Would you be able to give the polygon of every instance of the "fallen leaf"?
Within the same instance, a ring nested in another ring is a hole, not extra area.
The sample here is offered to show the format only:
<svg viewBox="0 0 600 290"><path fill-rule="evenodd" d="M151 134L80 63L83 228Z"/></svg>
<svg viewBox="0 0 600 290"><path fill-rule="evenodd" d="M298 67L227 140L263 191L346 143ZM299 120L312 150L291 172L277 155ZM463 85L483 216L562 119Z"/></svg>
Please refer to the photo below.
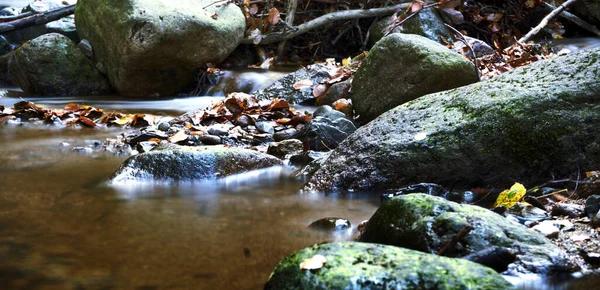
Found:
<svg viewBox="0 0 600 290"><path fill-rule="evenodd" d="M326 257L322 255L317 254L310 258L304 260L300 265L300 269L307 270L321 269L323 266L327 261Z"/></svg>
<svg viewBox="0 0 600 290"><path fill-rule="evenodd" d="M306 80L301 80L296 82L293 86L294 89L299 90L305 88L312 87L313 83L310 79L304 79Z"/></svg>
<svg viewBox="0 0 600 290"><path fill-rule="evenodd" d="M218 18L218 14L216 13L215 13L210 17L215 20Z"/></svg>
<svg viewBox="0 0 600 290"><path fill-rule="evenodd" d="M97 124L92 121L92 120L88 118L83 116L79 116L79 121L86 125L91 127L95 127Z"/></svg>
<svg viewBox="0 0 600 290"><path fill-rule="evenodd" d="M411 4L411 11L412 13L416 13L420 11L421 10L423 6L423 2L418 0L417 0L412 3Z"/></svg>
<svg viewBox="0 0 600 290"><path fill-rule="evenodd" d="M502 191L498 196L496 201L493 207L503 206L509 208L515 205L525 195L526 191L525 187L519 183L515 183L510 189Z"/></svg>
<svg viewBox="0 0 600 290"><path fill-rule="evenodd" d="M66 105L64 109L66 111L76 111L80 110L80 108L77 104L71 103L70 103Z"/></svg>
<svg viewBox="0 0 600 290"><path fill-rule="evenodd" d="M172 143L177 143L186 140L188 137L184 130L181 130L176 133L170 136L167 140Z"/></svg>
<svg viewBox="0 0 600 290"><path fill-rule="evenodd" d="M323 95L326 91L327 90L327 86L323 84L319 84L313 88L313 96L317 98L318 98Z"/></svg>
<svg viewBox="0 0 600 290"><path fill-rule="evenodd" d="M279 22L280 18L280 14L278 10L275 8L271 8L268 13L268 20L271 25L275 25Z"/></svg>

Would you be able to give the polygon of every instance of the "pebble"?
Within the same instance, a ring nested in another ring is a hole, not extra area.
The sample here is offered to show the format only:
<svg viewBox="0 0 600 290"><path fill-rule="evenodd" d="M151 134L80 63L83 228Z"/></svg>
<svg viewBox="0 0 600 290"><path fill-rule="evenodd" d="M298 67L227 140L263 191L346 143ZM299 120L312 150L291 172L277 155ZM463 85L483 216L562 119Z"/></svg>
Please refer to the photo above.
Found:
<svg viewBox="0 0 600 290"><path fill-rule="evenodd" d="M296 135L298 131L296 129L292 128L288 129L285 129L274 133L273 137L276 142L292 138Z"/></svg>
<svg viewBox="0 0 600 290"><path fill-rule="evenodd" d="M275 132L274 127L272 122L268 121L260 121L255 123L255 125L259 132L264 133L270 134L274 134Z"/></svg>
<svg viewBox="0 0 600 290"><path fill-rule="evenodd" d="M88 147L75 147L71 149L73 150L71 151L79 153L89 154L93 153L93 149Z"/></svg>
<svg viewBox="0 0 600 290"><path fill-rule="evenodd" d="M586 199L585 208L585 212L589 218L591 218L595 216L600 210L600 195L592 195Z"/></svg>
<svg viewBox="0 0 600 290"><path fill-rule="evenodd" d="M541 233L548 238L552 239L557 238L560 232L559 228L554 225L552 221L543 221L533 227L532 228L532 229Z"/></svg>

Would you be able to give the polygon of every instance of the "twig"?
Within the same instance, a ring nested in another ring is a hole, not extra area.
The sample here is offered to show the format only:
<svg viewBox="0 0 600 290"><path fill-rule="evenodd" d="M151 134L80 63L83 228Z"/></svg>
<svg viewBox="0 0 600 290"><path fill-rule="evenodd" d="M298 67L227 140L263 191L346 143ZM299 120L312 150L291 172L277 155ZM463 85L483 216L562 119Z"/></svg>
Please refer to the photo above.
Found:
<svg viewBox="0 0 600 290"><path fill-rule="evenodd" d="M284 22L290 26L291 27L292 27L294 20L297 7L298 0L288 0L287 3L286 8L286 12L287 14ZM283 57L287 43L286 41L282 41L278 46L278 55L277 59L281 60Z"/></svg>
<svg viewBox="0 0 600 290"><path fill-rule="evenodd" d="M457 34L456 35L457 39L465 44L469 49L472 55L472 61L477 72L478 76L478 80L481 80L481 72L478 67L477 62L477 57L472 47L468 42L462 33L461 33L453 27L446 23L443 24Z"/></svg>
<svg viewBox="0 0 600 290"><path fill-rule="evenodd" d="M562 11L559 15L559 17L561 17L569 21L570 21L584 29L593 34L597 37L600 37L600 30L598 30L595 26L588 23L582 19L575 15L567 11ZM547 3L544 3L546 7L553 9L556 9L556 7Z"/></svg>
<svg viewBox="0 0 600 290"><path fill-rule="evenodd" d="M329 13L309 21L297 26L294 26L297 30L280 33L270 33L264 36L264 37L259 44L263 45L275 43L293 38L307 32L321 27L332 22L345 20L383 16L391 15L399 9L406 9L411 3L403 3L396 5L382 8L364 9L348 10ZM241 42L244 44L253 44L253 38L246 38Z"/></svg>
<svg viewBox="0 0 600 290"><path fill-rule="evenodd" d="M60 8L42 13L37 14L24 18L4 23L0 23L0 33L4 33L28 27L32 26L37 25L45 24L73 14L75 10L75 4L71 5Z"/></svg>
<svg viewBox="0 0 600 290"><path fill-rule="evenodd" d="M217 0L213 2L208 5L207 5L201 9L205 9L209 7L218 3L223 2L230 1L228 0Z"/></svg>
<svg viewBox="0 0 600 290"><path fill-rule="evenodd" d="M446 251L452 247L454 247L458 242L458 241L468 234L473 228L471 225L467 225L461 229L454 237L439 250L436 254L440 256L442 256Z"/></svg>
<svg viewBox="0 0 600 290"><path fill-rule="evenodd" d="M550 20L559 14L564 10L570 5L577 1L578 0L568 0L558 7L552 11L546 16L543 18L539 24L528 32L525 36L518 40L519 43L523 43L528 41L529 40L540 31L545 27L547 26Z"/></svg>

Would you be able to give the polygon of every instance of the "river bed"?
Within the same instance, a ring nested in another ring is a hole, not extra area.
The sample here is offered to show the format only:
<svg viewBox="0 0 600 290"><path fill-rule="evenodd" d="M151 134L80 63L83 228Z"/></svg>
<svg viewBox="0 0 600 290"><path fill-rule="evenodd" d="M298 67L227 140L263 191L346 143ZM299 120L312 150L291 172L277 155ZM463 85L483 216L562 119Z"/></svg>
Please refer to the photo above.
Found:
<svg viewBox="0 0 600 290"><path fill-rule="evenodd" d="M324 217L346 217L354 226L371 216L378 204L378 199L332 196L298 193L301 181L287 177L287 168L274 168L211 182L110 186L105 182L126 157L96 151L91 154L76 153L61 147L61 141L80 146L119 135L125 129L86 129L4 125L0 127L0 289L261 289L275 265L286 255L310 245L324 241L351 240L353 233L349 231L335 234L314 231L306 228L311 222ZM179 105L180 100L163 100L148 104L145 100L121 102L122 108L134 110L138 113L168 113L174 116L190 108L189 104ZM82 102L106 109L107 99L92 100L64 98L40 101L58 107L70 102ZM195 98L200 103L208 100Z"/></svg>

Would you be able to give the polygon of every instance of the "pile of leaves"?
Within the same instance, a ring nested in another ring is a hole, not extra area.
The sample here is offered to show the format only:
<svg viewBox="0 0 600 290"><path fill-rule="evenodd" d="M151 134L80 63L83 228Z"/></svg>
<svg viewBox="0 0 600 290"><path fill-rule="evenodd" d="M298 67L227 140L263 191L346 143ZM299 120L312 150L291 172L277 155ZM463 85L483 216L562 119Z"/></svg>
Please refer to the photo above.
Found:
<svg viewBox="0 0 600 290"><path fill-rule="evenodd" d="M153 115L143 114L124 114L116 112L105 112L101 109L85 105L79 105L72 103L68 104L62 109L46 109L36 105L32 102L26 101L21 101L13 105L13 107L6 107L0 104L0 125L10 121L21 122L40 122L46 124L69 126L98 127L115 126L138 128L154 124L157 117Z"/></svg>

